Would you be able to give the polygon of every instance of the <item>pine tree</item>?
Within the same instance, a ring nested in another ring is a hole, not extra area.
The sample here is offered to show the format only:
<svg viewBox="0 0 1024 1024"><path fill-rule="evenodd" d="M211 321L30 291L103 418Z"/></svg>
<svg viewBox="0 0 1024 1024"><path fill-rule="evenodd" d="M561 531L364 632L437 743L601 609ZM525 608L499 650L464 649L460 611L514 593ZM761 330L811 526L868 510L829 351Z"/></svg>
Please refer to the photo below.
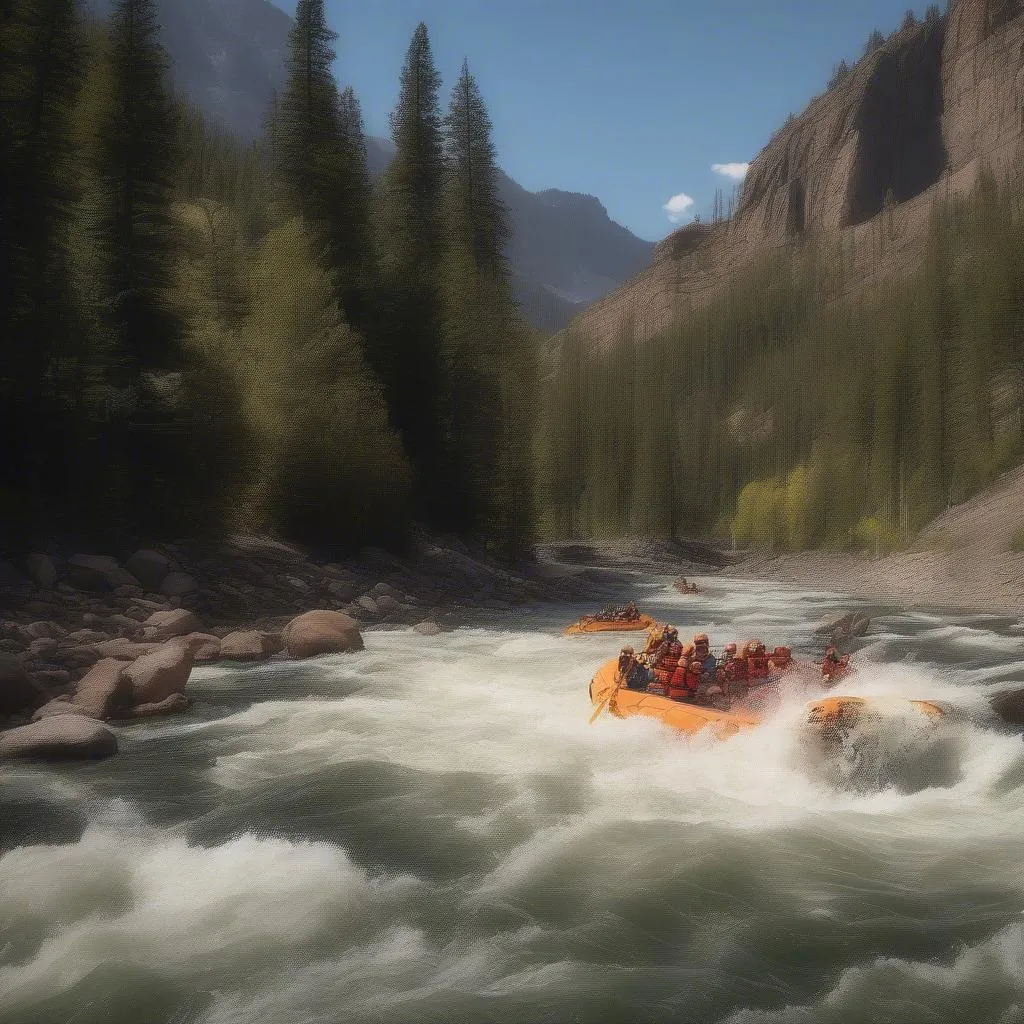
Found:
<svg viewBox="0 0 1024 1024"><path fill-rule="evenodd" d="M481 533L493 532L501 503L498 499L504 428L509 414L503 387L509 371L514 310L508 286L504 247L509 235L506 213L499 194L491 124L476 84L465 61L444 123L446 163L443 198L445 219L443 385L447 427L445 444L450 520Z"/></svg>
<svg viewBox="0 0 1024 1024"><path fill-rule="evenodd" d="M19 438L5 474L7 527L15 532L42 527L50 505L61 500L64 478L55 459L65 436L75 430L66 413L70 398L61 370L77 343L67 259L67 238L76 191L73 161L72 108L83 77L85 52L82 27L74 0L17 0L0 10L0 302L0 343L0 422L9 438Z"/></svg>
<svg viewBox="0 0 1024 1024"><path fill-rule="evenodd" d="M383 384L392 422L399 431L415 472L419 514L434 522L443 521L446 504L443 444L441 357L442 311L438 270L443 254L441 212L443 166L441 123L438 102L440 78L434 64L426 27L420 23L415 32L402 70L400 98L390 120L397 153L379 184L376 199L376 229L380 259L382 316L367 354Z"/></svg>
<svg viewBox="0 0 1024 1024"><path fill-rule="evenodd" d="M177 160L177 115L168 87L169 58L158 40L159 27L155 0L118 0L110 21L109 44L110 92L93 128L96 144L92 205L95 218L91 227L103 264L102 279L95 281L97 318L106 334L113 382L134 389L143 384L143 374L179 369L181 325L169 308L168 297L177 242L177 230L172 208Z"/></svg>
<svg viewBox="0 0 1024 1024"><path fill-rule="evenodd" d="M370 260L368 230L369 183L362 120L357 99L350 87L339 96L332 70L335 53L332 46L338 35L326 25L324 0L299 0L289 42L286 86L276 110L272 111L271 129L275 166L282 199L292 214L300 214L327 247L336 282L338 296L350 323L363 331L368 313L368 271Z"/></svg>

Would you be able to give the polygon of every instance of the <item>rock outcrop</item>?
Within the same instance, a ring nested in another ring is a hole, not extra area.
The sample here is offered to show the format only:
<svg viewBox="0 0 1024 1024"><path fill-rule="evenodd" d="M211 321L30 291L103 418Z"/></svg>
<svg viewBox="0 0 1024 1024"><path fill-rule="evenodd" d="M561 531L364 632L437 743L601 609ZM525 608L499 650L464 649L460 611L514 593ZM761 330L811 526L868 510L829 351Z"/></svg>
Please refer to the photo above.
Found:
<svg viewBox="0 0 1024 1024"><path fill-rule="evenodd" d="M605 345L611 344L625 322L631 322L639 341L666 327L687 310L697 309L716 298L731 278L763 255L810 236L841 242L849 264L845 275L850 286L868 290L891 276L911 272L920 260L934 203L944 195L969 192L984 167L1003 180L1024 175L1024 0L954 0L949 13L905 27L860 61L832 88L812 100L803 112L782 126L750 165L735 217L727 224L685 226L658 245L653 265L583 312L573 324ZM884 217L887 241L880 252L878 228Z"/></svg>

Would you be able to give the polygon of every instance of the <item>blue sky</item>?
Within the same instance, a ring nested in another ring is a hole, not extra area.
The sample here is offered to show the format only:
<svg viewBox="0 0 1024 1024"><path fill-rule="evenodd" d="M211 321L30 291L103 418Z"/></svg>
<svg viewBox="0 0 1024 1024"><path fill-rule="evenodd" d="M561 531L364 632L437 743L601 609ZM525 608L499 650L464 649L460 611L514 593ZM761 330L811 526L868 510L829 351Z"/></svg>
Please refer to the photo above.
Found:
<svg viewBox="0 0 1024 1024"><path fill-rule="evenodd" d="M336 73L340 83L357 90L369 134L389 135L387 116L397 97L400 70L412 32L420 20L427 24L436 61L443 78L442 103L445 108L463 57L468 57L493 121L500 166L529 191L557 188L598 196L612 218L645 239L658 240L695 215L710 216L716 187L731 191L735 180L712 170L713 165L741 164L753 159L777 127L823 89L839 59L856 60L873 27L887 34L899 26L909 5L905 0L490 0L326 0L331 27L338 32ZM274 0L292 14L296 0ZM674 223L664 205L679 195L675 205ZM928 4L914 3L911 8L920 19Z"/></svg>

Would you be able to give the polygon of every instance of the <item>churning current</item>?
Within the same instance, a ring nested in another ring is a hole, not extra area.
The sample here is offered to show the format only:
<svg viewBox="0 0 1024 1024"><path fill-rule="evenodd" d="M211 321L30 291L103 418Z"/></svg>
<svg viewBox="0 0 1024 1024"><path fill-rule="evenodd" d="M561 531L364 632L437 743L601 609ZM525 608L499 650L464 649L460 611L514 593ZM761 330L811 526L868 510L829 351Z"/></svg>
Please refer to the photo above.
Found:
<svg viewBox="0 0 1024 1024"><path fill-rule="evenodd" d="M366 633L366 651L303 663L198 670L189 686L197 706L187 717L131 725L121 731L121 755L107 763L58 768L0 768L0 1021L39 1024L322 1024L376 1022L728 1022L732 1024L967 1021L1006 1024L1024 1020L1024 747L985 718L985 694L1024 677L1024 625L998 616L882 615L855 655L858 673L840 685L843 692L941 699L961 710L936 731L896 719L826 760L810 753L800 728L801 700L793 697L767 725L724 742L680 736L652 720L602 717L590 727L589 678L628 638L613 635L563 638L560 629L588 609L562 605L428 639L411 631ZM705 627L716 645L753 636L821 656L811 630L825 612L852 606L833 595L716 578L698 599L646 578L628 595L682 632Z"/></svg>

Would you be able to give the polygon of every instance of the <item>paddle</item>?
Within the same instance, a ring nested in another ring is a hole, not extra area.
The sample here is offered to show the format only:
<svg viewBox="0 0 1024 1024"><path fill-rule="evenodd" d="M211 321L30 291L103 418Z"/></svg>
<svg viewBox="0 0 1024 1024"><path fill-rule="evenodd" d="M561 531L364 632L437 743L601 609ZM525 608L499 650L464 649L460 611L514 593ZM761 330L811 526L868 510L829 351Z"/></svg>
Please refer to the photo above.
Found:
<svg viewBox="0 0 1024 1024"><path fill-rule="evenodd" d="M616 679L616 685L598 707L589 720L588 724L592 725L597 719L609 704L622 685L625 680L625 674L619 673Z"/></svg>

